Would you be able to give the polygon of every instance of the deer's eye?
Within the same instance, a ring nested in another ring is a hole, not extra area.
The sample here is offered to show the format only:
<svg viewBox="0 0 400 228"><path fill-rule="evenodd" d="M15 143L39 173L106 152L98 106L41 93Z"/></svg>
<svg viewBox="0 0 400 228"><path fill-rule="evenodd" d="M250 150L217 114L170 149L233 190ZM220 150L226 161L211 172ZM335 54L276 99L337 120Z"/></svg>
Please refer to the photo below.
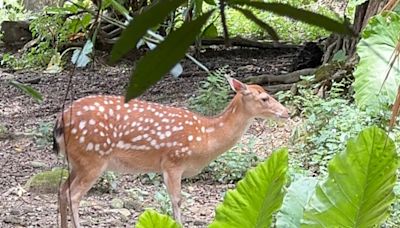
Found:
<svg viewBox="0 0 400 228"><path fill-rule="evenodd" d="M262 102L265 103L269 101L269 97L265 97L261 98Z"/></svg>

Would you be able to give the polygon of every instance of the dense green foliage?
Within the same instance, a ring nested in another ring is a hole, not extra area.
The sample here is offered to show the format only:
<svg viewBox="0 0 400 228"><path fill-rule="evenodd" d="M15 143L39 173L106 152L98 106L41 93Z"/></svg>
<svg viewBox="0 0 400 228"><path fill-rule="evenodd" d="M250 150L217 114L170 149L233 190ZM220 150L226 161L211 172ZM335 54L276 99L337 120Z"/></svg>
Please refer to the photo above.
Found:
<svg viewBox="0 0 400 228"><path fill-rule="evenodd" d="M398 87L400 84L400 72L399 70L400 64L396 57L395 51L398 47L399 38L398 33L400 29L400 14L393 12L388 12L375 16L370 19L362 34L362 38L357 47L357 54L361 57L354 74L355 79L354 86L356 103L359 107L363 108L367 107L379 110L387 108L386 106L393 104L396 97Z"/></svg>
<svg viewBox="0 0 400 228"><path fill-rule="evenodd" d="M263 21L271 25L275 25L273 27L279 35L281 40L283 40L295 43L300 43L305 41L303 40L315 40L319 38L328 36L329 34L327 31L316 26L311 25L285 17L278 16L270 12L252 9L253 14ZM264 39L268 37L267 33L255 23L249 20L241 13L233 9L227 9L227 23L229 30L230 36L240 36L244 37ZM276 1L274 2L287 3L296 7L309 10L320 13L331 18L337 19L339 17L335 13L321 5L313 1L291 0L284 1ZM222 34L222 26L217 23L219 34Z"/></svg>
<svg viewBox="0 0 400 228"><path fill-rule="evenodd" d="M284 195L283 189L286 179L288 159L287 150L282 149L273 153L267 160L259 165L254 169L247 172L245 178L238 183L235 190L229 190L225 195L223 203L217 207L216 212L215 220L210 224L209 228L218 227L270 227L273 213L278 210L282 203Z"/></svg>
<svg viewBox="0 0 400 228"><path fill-rule="evenodd" d="M334 83L328 98L324 99L317 95L307 88L300 88L298 95L294 96L290 95L290 92L282 93L278 95L282 101L286 101L287 105L296 107L301 110L301 114L305 119L302 125L295 129L293 135L293 146L291 150L296 159L290 162L296 163L303 168L316 173L326 173L328 163L337 151L341 151L345 148L347 139L354 137L364 128L375 124L381 126L385 125L390 115L386 110L378 113L368 110L361 110L347 99L341 97L344 87L348 85L347 83Z"/></svg>
<svg viewBox="0 0 400 228"><path fill-rule="evenodd" d="M367 227L380 224L388 217L388 209L394 198L393 189L397 179L396 172L399 166L399 158L396 151L394 142L389 138L384 131L376 127L372 127L361 132L357 138L348 141L346 150L338 153L329 163L328 169L329 175L326 180L318 185L313 196L306 207L303 222L304 227L313 227L317 226L330 227Z"/></svg>
<svg viewBox="0 0 400 228"><path fill-rule="evenodd" d="M76 5L67 4L63 7L57 8L50 7L30 21L30 30L35 41L29 48L20 54L13 55L8 53L4 54L1 63L15 69L30 68L42 68L46 66L50 63L52 58L55 59L59 53L59 49L69 42L71 37L79 32L86 32L88 27L91 22L92 16L88 13L81 13ZM58 61L52 64L62 64Z"/></svg>
<svg viewBox="0 0 400 228"><path fill-rule="evenodd" d="M243 180L239 181L236 189L228 191L224 198L224 202L217 207L215 221L208 227L270 227L273 221L273 217L276 211L281 208L276 218L276 225L284 227L361 227L378 226L388 217L389 209L395 197L396 172L400 161L393 142L384 131L377 127L365 128L356 138L349 139L346 149L337 153L329 163L328 176L324 176L322 180L316 186L316 179L303 177L297 178L291 183L285 196L284 187L286 180L288 165L287 150L281 150L274 152L267 160L248 172Z"/></svg>
<svg viewBox="0 0 400 228"><path fill-rule="evenodd" d="M195 91L196 96L189 98L189 107L194 111L208 116L213 115L219 114L227 105L230 99L230 94L231 90L229 84L226 79L225 76L226 73L224 69L221 69L216 71L209 74L206 80L200 82L200 85L196 92Z"/></svg>

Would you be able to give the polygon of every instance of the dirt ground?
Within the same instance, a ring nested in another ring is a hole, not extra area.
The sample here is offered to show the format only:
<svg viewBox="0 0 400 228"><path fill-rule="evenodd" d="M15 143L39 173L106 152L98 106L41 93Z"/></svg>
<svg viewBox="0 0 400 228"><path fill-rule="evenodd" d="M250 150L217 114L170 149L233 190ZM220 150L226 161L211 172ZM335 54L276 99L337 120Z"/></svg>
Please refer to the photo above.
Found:
<svg viewBox="0 0 400 228"><path fill-rule="evenodd" d="M62 159L53 154L50 143L40 146L35 136L35 130L42 124L52 125L56 115L61 109L70 76L72 79L71 95L75 99L91 94L123 94L131 71L132 62L126 61L115 66L107 66L100 55L93 68L85 70L76 70L68 69L57 75L46 74L39 71L23 71L15 72L5 69L0 69L0 122L7 130L0 139L0 227L58 227L57 193L41 193L25 191L24 186L29 178L37 173L66 165ZM145 208L160 208L160 202L156 201L154 196L163 186L150 184L133 175L119 175L114 193L103 193L97 190L90 191L84 198L80 208L81 224L86 227L132 227ZM235 78L266 73L278 74L289 70L296 53L296 49L269 49L263 50L234 48L230 50L205 50L198 59L212 70L225 66L233 72ZM185 181L182 190L187 193L183 205L183 217L185 221L185 227L204 227L213 220L216 205L221 202L227 189L233 188L234 184L224 185L207 180ZM186 60L183 63L185 75L177 79L167 76L143 95L141 99L179 106L186 106L188 98L194 95L195 89L206 76L197 66ZM263 157L275 149L287 144L295 121L278 124L272 124L257 120L242 139L244 145L248 137L257 137L258 154ZM44 102L37 103L5 82L10 79L24 80L40 78L33 86L43 94ZM112 208L111 203L112 199L127 199L131 200L130 206L122 210ZM138 199L132 198L132 192L136 192Z"/></svg>

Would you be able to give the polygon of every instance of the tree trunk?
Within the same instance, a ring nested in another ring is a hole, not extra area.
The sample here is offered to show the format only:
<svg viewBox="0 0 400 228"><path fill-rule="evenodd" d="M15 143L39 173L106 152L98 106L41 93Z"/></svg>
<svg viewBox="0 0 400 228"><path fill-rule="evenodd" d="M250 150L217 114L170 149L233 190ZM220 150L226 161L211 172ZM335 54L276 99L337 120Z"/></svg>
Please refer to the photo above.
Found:
<svg viewBox="0 0 400 228"><path fill-rule="evenodd" d="M378 13L387 5L393 5L393 2L397 2L399 0L368 0L362 4L357 6L352 27L355 33L359 35L360 36L355 37L347 37L339 35L333 34L327 39L325 46L325 53L323 59L323 63L329 62L336 53L341 50L344 51L349 60L355 57L356 46L360 38L361 32L368 22L370 18Z"/></svg>

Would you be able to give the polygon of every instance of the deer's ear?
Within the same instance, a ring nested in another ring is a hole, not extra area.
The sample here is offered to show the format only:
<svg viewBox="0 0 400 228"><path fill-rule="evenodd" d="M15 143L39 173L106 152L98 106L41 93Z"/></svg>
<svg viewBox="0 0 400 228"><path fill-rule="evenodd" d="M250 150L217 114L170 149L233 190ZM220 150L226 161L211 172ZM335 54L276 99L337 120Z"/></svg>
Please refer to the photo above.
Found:
<svg viewBox="0 0 400 228"><path fill-rule="evenodd" d="M246 84L243 83L236 79L229 77L228 80L231 87L237 94L239 92L245 94L248 92L248 88L247 88Z"/></svg>

